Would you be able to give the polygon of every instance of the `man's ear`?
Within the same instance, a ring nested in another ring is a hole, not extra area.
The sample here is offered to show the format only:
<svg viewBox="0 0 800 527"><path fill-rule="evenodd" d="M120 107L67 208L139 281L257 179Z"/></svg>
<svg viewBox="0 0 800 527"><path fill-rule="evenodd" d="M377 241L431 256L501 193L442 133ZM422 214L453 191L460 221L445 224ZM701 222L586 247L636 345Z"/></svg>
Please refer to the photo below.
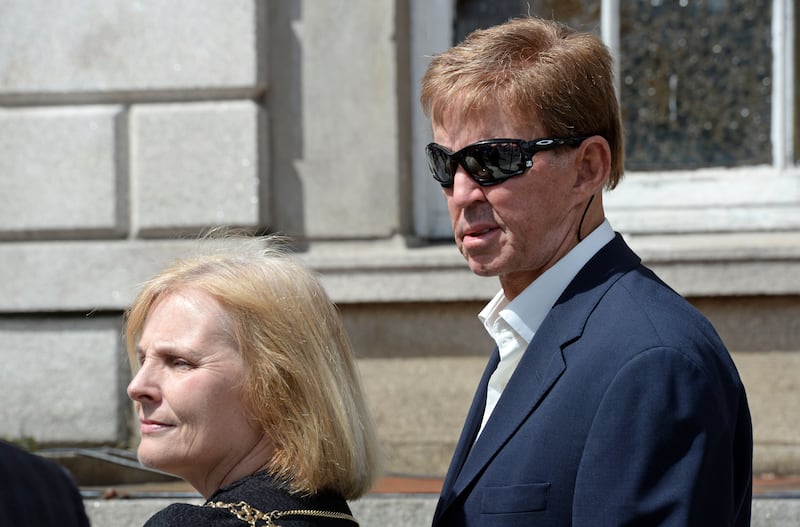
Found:
<svg viewBox="0 0 800 527"><path fill-rule="evenodd" d="M600 191L610 176L611 156L610 148L606 139L596 134L584 140L578 148L575 160L577 167L577 176L575 182L575 187L580 187L588 195L593 195Z"/></svg>

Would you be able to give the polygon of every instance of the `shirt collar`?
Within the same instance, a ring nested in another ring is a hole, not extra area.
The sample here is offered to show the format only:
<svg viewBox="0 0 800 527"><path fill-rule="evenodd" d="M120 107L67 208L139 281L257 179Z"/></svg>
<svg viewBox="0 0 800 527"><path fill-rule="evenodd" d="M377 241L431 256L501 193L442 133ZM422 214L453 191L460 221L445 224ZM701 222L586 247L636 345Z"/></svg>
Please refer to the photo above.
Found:
<svg viewBox="0 0 800 527"><path fill-rule="evenodd" d="M492 328L499 318L505 321L528 344L551 308L580 270L599 250L614 238L615 234L607 218L603 223L583 239L569 252L526 288L513 301L509 301L501 289L477 316L492 335Z"/></svg>

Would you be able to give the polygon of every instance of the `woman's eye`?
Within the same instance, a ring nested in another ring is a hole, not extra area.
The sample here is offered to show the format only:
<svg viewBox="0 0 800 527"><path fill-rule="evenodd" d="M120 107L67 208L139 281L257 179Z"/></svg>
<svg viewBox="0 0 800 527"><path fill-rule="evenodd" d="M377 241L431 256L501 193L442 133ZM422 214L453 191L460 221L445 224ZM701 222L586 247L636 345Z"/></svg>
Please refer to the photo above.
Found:
<svg viewBox="0 0 800 527"><path fill-rule="evenodd" d="M180 368L191 368L191 363L185 359L177 357L174 357L170 362L173 367Z"/></svg>

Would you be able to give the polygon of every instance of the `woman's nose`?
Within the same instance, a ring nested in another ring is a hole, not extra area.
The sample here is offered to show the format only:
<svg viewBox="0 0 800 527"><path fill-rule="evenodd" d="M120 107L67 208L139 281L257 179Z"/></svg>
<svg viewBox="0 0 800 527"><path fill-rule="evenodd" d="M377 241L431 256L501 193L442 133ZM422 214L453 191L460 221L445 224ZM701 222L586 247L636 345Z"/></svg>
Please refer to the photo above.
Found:
<svg viewBox="0 0 800 527"><path fill-rule="evenodd" d="M127 388L127 394L131 400L140 402L157 400L159 396L159 390L153 374L147 365L143 365L134 375Z"/></svg>

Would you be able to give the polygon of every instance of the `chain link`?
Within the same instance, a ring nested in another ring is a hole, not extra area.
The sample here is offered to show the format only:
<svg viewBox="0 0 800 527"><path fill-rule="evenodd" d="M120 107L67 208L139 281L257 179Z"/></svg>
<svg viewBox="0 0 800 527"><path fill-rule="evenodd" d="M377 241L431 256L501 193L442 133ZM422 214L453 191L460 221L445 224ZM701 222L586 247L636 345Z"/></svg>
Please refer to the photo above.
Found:
<svg viewBox="0 0 800 527"><path fill-rule="evenodd" d="M206 502L205 507L224 509L227 510L240 520L245 522L252 527L259 527L258 521L263 521L263 527L282 527L278 524L274 522L279 519L288 516L306 516L345 520L353 523L357 526L359 525L356 519L352 516L348 514L339 512L308 509L284 510L275 510L265 513L255 508L243 501L235 503L218 502Z"/></svg>

